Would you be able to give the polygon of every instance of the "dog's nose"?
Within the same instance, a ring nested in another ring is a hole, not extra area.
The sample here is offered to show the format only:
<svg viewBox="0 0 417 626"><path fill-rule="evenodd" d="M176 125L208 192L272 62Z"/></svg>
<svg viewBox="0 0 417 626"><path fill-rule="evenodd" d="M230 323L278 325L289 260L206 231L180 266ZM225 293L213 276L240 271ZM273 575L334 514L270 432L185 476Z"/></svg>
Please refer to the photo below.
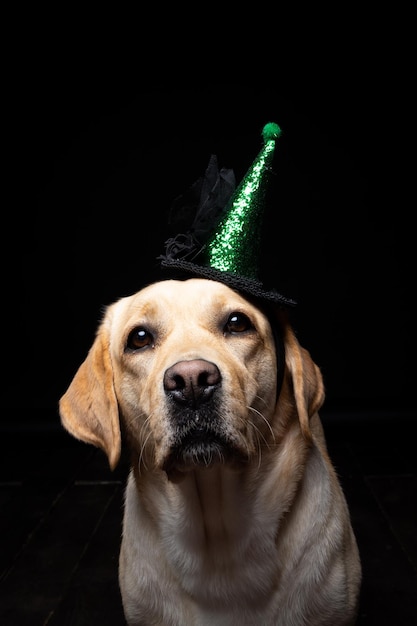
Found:
<svg viewBox="0 0 417 626"><path fill-rule="evenodd" d="M174 400L182 404L186 404L194 409L198 407L201 403L206 402L211 398L215 390L219 385L221 381L221 375L219 369L214 363L201 359L194 359L196 360L180 361L165 371L163 383L166 394L171 396Z"/></svg>

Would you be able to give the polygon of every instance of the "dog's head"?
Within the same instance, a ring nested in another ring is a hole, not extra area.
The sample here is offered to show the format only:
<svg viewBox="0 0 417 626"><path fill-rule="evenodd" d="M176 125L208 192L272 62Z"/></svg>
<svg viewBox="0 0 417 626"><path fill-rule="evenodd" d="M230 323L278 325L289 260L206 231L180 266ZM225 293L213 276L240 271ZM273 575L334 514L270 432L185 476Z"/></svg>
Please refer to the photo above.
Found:
<svg viewBox="0 0 417 626"><path fill-rule="evenodd" d="M322 404L324 395L321 375L307 351L300 347L290 326L278 311L272 321L261 309L225 285L215 281L194 278L184 281L168 280L155 283L108 306L92 347L60 402L62 425L77 438L100 447L105 451L113 469L119 460L123 432L140 465L145 469L161 469L172 475L199 467L208 467L217 462L240 466L260 457L264 450L277 443L290 422L295 421L305 438L310 438L309 418ZM276 349L272 325L283 339L278 344L285 352L284 372L278 372ZM283 383L277 398L277 381L282 373Z"/></svg>

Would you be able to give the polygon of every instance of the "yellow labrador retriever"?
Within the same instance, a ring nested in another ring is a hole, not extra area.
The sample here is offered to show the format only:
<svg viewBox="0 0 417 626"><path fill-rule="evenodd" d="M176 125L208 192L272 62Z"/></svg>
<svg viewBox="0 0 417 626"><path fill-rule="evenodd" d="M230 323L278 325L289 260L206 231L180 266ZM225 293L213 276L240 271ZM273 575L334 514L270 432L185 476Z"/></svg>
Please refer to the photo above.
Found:
<svg viewBox="0 0 417 626"><path fill-rule="evenodd" d="M87 357L60 401L61 422L72 435L101 448L107 455L112 469L118 463L122 442L131 450L132 467L126 490L119 579L127 624L149 626L341 626L355 623L361 575L360 562L346 501L328 455L318 411L324 400L322 376L306 350L300 346L283 310L267 312L219 281L196 278L156 282L108 307Z"/></svg>

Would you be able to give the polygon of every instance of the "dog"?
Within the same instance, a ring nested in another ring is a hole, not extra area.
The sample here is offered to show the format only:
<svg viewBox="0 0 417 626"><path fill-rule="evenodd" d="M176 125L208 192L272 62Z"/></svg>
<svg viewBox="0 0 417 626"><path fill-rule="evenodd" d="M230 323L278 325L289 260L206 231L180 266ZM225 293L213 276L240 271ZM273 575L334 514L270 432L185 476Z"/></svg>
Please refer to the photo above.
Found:
<svg viewBox="0 0 417 626"><path fill-rule="evenodd" d="M124 297L106 307L91 349L58 403L62 424L74 437L103 449L113 470L125 445L132 461L126 487L119 566L119 583L126 622L138 626L342 626L355 624L361 580L361 563L345 497L328 453L319 412L325 397L322 374L307 350L300 345L285 308L265 306L218 281L193 277L186 280L166 279L147 285L134 295Z"/></svg>

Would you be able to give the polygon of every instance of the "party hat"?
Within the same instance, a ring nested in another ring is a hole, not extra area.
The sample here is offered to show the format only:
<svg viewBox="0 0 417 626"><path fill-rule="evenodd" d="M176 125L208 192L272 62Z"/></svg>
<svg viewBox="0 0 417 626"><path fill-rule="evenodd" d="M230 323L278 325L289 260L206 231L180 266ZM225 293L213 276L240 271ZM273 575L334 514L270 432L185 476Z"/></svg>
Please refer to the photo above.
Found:
<svg viewBox="0 0 417 626"><path fill-rule="evenodd" d="M185 276L201 277L222 282L239 292L258 298L283 305L294 306L295 301L282 295L275 290L265 288L258 275L261 246L262 227L268 179L271 171L276 141L282 133L277 123L269 122L262 129L263 146L236 190L233 170L226 169L218 170L217 157L212 155L205 173L174 205L173 211L178 216L186 219L190 209L194 211L194 218L190 228L184 234L180 234L166 241L166 254L159 257L163 269L179 272Z"/></svg>

